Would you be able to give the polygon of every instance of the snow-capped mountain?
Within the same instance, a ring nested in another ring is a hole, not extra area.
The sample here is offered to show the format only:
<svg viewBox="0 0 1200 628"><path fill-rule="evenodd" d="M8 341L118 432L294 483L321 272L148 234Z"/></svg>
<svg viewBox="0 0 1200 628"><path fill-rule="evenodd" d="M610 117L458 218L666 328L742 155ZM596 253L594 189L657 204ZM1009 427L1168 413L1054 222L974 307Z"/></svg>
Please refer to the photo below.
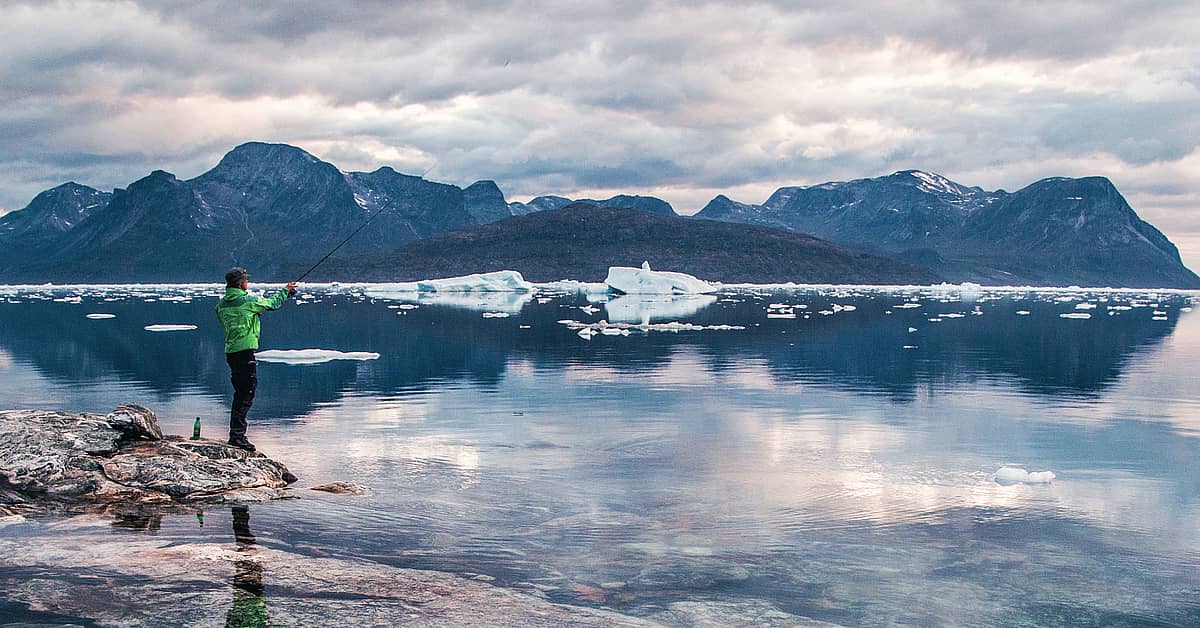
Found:
<svg viewBox="0 0 1200 628"><path fill-rule="evenodd" d="M835 242L924 263L953 279L1006 284L1103 285L1136 287L1200 287L1200 278L1183 266L1176 248L1160 231L1140 219L1108 179L1099 177L1045 179L1013 193L964 186L937 174L908 169L883 177L779 189L761 205L738 203L722 195L715 198L695 217L778 227L804 233Z"/></svg>
<svg viewBox="0 0 1200 628"><path fill-rule="evenodd" d="M296 277L370 219L370 228L362 229L337 253L340 258L394 252L410 242L530 214L559 210L575 202L562 196L540 196L526 203L509 203L493 181L477 181L464 189L383 168L370 172L344 172L295 146L249 142L233 149L212 169L188 181L159 170L111 194L71 182L39 194L26 208L0 216L0 282L49 281L211 281L233 264L249 267L257 278L283 280ZM1106 178L1045 179L1014 193L965 186L935 174L910 169L879 178L781 188L762 204L738 203L723 195L714 198L696 217L789 230L922 266L947 279L1009 284L1200 287L1200 278L1182 265L1176 247L1157 229L1141 220ZM627 208L682 222L668 202L649 196L618 195L601 201L580 201L599 208ZM722 250L734 246L753 250L765 236L751 229L728 240L693 241L697 267L709 267ZM517 221L518 226L551 235L535 221ZM630 229L613 231L613 238L632 238ZM796 275L780 268L779 278ZM578 259L581 268L596 260Z"/></svg>
<svg viewBox="0 0 1200 628"><path fill-rule="evenodd" d="M349 254L394 249L406 242L441 232L494 221L510 215L502 193L492 181L481 181L463 189L382 168L373 172L344 172L297 147L251 142L232 149L215 167L190 181L160 170L108 195L72 183L41 194L28 207L0 218L0 280L197 280L221 275L220 269L236 264L255 269L259 276L289 277L299 273L371 217L371 229L364 229L340 251Z"/></svg>

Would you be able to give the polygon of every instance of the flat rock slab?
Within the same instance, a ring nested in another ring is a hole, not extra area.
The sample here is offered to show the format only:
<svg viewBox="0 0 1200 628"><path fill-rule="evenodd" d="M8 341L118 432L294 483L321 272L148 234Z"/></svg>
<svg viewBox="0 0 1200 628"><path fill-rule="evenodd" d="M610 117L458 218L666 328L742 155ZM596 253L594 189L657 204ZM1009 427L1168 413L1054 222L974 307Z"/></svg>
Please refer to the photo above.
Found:
<svg viewBox="0 0 1200 628"><path fill-rule="evenodd" d="M370 491L366 487L352 482L334 482L311 487L310 490L336 494L363 495Z"/></svg>
<svg viewBox="0 0 1200 628"><path fill-rule="evenodd" d="M265 457L214 441L188 441L178 437L164 437L152 410L128 403L105 415L85 413L77 414L40 410L0 411L0 514L47 507L98 506L117 504L157 504L260 501L282 497L284 488L295 479L284 465Z"/></svg>
<svg viewBox="0 0 1200 628"><path fill-rule="evenodd" d="M91 624L121 626L258 626L277 625L300 626L342 625L349 626L650 626L654 623L608 611L553 603L531 595L445 573L399 568L362 560L314 557L241 543L179 543L149 535L120 537L101 543L92 542L96 533L111 524L90 514L61 526L76 534L56 534L54 543L29 543L0 536L0 573L20 573L22 577L1 581L0 601Z"/></svg>

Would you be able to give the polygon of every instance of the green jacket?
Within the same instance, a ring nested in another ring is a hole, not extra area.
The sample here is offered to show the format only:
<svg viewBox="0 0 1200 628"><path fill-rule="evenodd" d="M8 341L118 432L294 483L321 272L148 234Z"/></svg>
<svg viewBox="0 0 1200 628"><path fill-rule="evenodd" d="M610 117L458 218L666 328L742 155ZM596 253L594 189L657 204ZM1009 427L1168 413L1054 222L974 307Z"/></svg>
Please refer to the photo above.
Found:
<svg viewBox="0 0 1200 628"><path fill-rule="evenodd" d="M289 295L286 287L269 298L253 296L240 288L228 287L225 294L216 306L217 317L225 331L225 353L232 353L248 349L255 349L259 348L260 326L259 315L265 311L279 309Z"/></svg>

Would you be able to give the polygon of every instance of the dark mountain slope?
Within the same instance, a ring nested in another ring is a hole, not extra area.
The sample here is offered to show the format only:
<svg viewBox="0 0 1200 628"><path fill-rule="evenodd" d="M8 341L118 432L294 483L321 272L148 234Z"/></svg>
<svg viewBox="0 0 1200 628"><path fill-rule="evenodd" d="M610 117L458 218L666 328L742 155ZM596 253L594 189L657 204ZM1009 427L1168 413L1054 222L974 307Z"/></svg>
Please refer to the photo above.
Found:
<svg viewBox="0 0 1200 628"><path fill-rule="evenodd" d="M847 249L812 237L769 228L663 216L634 209L599 207L578 203L562 209L543 211L409 243L394 253L331 260L315 276L346 281L405 281L508 269L520 271L530 281L547 281L567 278L602 282L610 265L635 266L648 259L655 269L683 271L705 279L725 282L932 283L941 278L921 267Z"/></svg>
<svg viewBox="0 0 1200 628"><path fill-rule="evenodd" d="M1045 179L1012 194L960 185L936 174L904 170L885 177L779 189L763 205L743 204L718 195L696 217L774 226L820 237L841 244L885 253L925 264L953 280L1009 284L1200 288L1200 278L1183 266L1176 248L1160 231L1140 219L1108 179L1099 177Z"/></svg>

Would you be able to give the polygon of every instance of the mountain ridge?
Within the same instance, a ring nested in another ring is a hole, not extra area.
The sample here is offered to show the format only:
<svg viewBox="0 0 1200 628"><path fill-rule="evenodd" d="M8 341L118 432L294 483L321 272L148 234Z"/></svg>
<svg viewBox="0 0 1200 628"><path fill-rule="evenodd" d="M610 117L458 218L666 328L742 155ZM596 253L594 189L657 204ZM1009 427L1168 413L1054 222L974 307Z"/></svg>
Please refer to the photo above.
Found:
<svg viewBox="0 0 1200 628"><path fill-rule="evenodd" d="M25 208L0 215L0 281L193 281L219 275L230 265L253 267L257 276L284 279L320 258L366 221L372 221L337 253L345 257L387 254L421 239L541 212L560 210L578 201L562 196L538 196L525 203L507 201L495 181L481 179L463 188L401 173L386 165L369 172L345 172L296 146L248 141L232 149L210 170L185 181L160 169L112 193L69 182L38 194ZM1200 287L1200 279L1183 265L1177 249L1158 229L1141 219L1108 179L1048 177L1014 192L970 187L922 170L903 170L885 176L778 188L763 204L741 203L721 193L689 220L714 220L804 233L838 245L931 268L932 274L955 281L1006 284L1142 287ZM654 197L623 194L583 203L598 207L633 209L668 218L680 218L668 202ZM716 258L718 249L735 243L715 243L697 254ZM751 246L743 237L736 246Z"/></svg>

